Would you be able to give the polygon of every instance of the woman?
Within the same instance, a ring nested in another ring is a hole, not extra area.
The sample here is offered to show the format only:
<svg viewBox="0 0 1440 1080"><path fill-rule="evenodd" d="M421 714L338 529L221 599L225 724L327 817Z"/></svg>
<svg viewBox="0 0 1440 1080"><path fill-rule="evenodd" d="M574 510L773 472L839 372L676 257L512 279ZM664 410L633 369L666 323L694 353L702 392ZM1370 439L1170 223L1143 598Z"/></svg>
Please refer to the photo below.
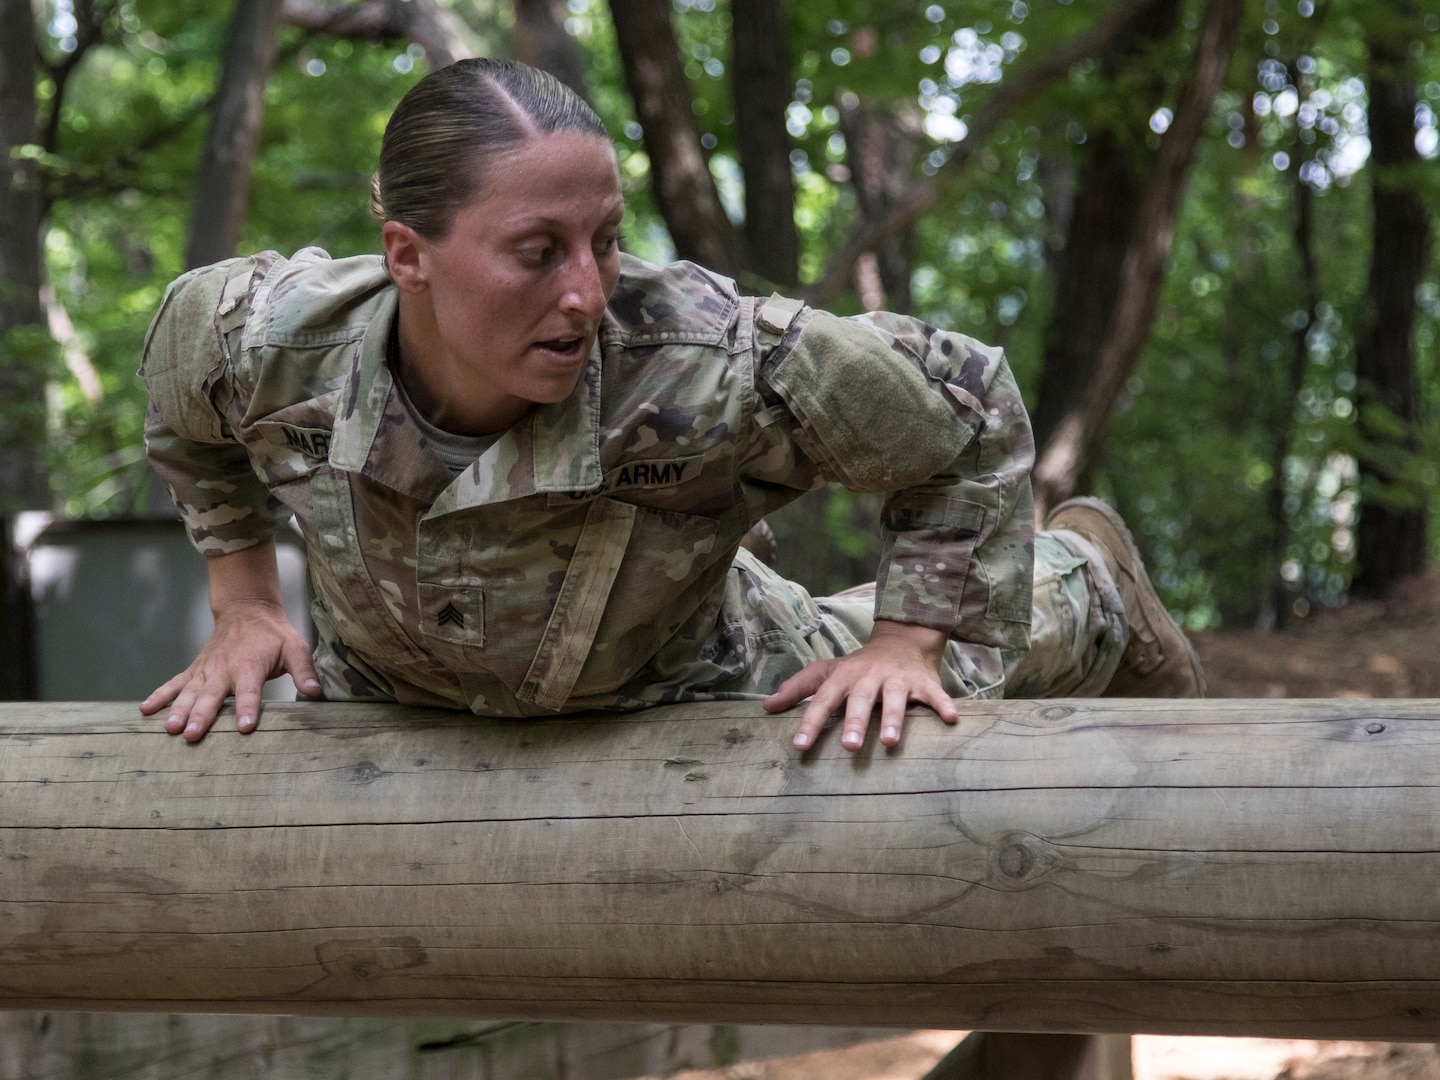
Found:
<svg viewBox="0 0 1440 1080"><path fill-rule="evenodd" d="M333 261L314 248L286 260L271 252L190 272L171 285L147 339L143 372L152 396L146 443L208 565L215 632L195 662L140 705L190 741L201 739L232 692L240 731L255 729L263 681L288 671L304 695L449 707L508 717L708 698L763 696L773 712L810 698L793 743L807 749L832 711L844 708L843 745L857 749L879 703L883 745L899 741L906 703L920 701L954 723L953 696L1101 692L1112 684L1130 633L1116 585L1140 581L1169 658L1198 690L1198 666L1153 595L1118 519L1101 508L1072 507L1068 531L1033 536L1027 477L1034 451L1023 405L1000 352L897 315L839 319L783 298L740 297L732 283L688 263L656 268L620 254L618 231L624 209L613 147L594 112L552 78L511 61L468 60L433 73L407 93L387 125L372 201L386 255ZM882 572L876 586L817 601L737 547L764 515L828 479L886 494ZM272 532L292 513L306 537L318 643L314 655L279 606ZM1032 560L1039 558L1039 590L1032 614Z"/></svg>

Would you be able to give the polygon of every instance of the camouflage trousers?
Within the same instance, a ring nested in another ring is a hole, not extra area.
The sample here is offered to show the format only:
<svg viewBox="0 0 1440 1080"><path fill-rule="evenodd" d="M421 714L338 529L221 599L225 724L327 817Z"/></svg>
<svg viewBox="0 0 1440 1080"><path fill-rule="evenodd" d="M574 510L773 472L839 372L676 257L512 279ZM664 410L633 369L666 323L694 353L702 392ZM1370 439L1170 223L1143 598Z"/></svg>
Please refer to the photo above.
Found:
<svg viewBox="0 0 1440 1080"><path fill-rule="evenodd" d="M951 640L941 669L942 685L955 698L1099 697L1114 674L1129 638L1129 627L1120 598L1097 553L1072 533L1041 533L1035 537L1035 572L1032 598L1031 649L1020 651ZM833 597L814 597L812 614L818 612L820 626L805 638L813 659L834 658L856 650L867 640L873 627L874 583L853 588ZM753 664L744 687L732 684L725 688L732 691L771 692L779 677L794 672L770 670L763 661ZM737 562L743 576L761 577L769 572L743 552ZM787 581L766 581L767 591ZM1098 575L1091 570L1092 561L1101 567Z"/></svg>

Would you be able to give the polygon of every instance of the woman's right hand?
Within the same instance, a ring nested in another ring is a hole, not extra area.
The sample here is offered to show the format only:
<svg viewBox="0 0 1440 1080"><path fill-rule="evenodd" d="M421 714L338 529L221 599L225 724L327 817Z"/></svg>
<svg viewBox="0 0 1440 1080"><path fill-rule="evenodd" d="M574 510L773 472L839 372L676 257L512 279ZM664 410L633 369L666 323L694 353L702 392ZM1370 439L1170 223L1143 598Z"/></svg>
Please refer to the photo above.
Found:
<svg viewBox="0 0 1440 1080"><path fill-rule="evenodd" d="M280 603L258 599L231 600L216 613L215 630L191 666L156 689L140 705L140 712L150 716L169 706L164 729L171 734L181 734L188 743L200 740L213 724L227 697L234 693L237 730L246 735L258 726L262 691L265 681L289 673L301 694L313 697L322 694L308 643L287 618Z"/></svg>
<svg viewBox="0 0 1440 1080"><path fill-rule="evenodd" d="M323 694L307 641L287 619L282 602L274 539L266 539L246 549L207 557L211 609L215 620L214 632L190 667L160 686L140 704L141 714L152 715L169 705L165 729L193 743L201 739L212 726L228 695L235 694L237 729L245 735L258 725L262 689L266 680L290 673L299 693L311 698Z"/></svg>

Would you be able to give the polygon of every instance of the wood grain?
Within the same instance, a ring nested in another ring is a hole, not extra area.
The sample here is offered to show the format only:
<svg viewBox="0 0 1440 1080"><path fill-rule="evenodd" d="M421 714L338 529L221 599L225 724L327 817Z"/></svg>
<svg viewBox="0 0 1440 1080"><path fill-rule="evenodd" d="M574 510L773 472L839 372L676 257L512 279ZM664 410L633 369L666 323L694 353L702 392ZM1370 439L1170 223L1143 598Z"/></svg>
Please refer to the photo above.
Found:
<svg viewBox="0 0 1440 1080"><path fill-rule="evenodd" d="M124 704L0 704L0 1008L940 1027L1014 1031L1156 1032L1427 1040L1440 1036L1440 701L1127 701L963 702L957 728L916 712L901 748L845 753L832 732L802 758L787 745L795 719L766 717L755 702L692 704L634 714L501 722L393 706L271 705L257 734L218 730L196 747L167 736Z"/></svg>

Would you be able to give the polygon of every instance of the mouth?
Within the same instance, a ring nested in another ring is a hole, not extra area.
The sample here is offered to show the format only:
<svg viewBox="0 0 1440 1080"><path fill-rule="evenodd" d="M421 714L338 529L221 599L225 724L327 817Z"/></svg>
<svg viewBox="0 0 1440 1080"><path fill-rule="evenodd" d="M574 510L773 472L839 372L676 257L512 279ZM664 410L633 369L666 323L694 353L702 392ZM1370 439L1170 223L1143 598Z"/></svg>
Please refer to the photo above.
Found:
<svg viewBox="0 0 1440 1080"><path fill-rule="evenodd" d="M559 359L573 362L582 358L588 351L587 346L588 336L573 336L535 342L535 347L554 356Z"/></svg>

